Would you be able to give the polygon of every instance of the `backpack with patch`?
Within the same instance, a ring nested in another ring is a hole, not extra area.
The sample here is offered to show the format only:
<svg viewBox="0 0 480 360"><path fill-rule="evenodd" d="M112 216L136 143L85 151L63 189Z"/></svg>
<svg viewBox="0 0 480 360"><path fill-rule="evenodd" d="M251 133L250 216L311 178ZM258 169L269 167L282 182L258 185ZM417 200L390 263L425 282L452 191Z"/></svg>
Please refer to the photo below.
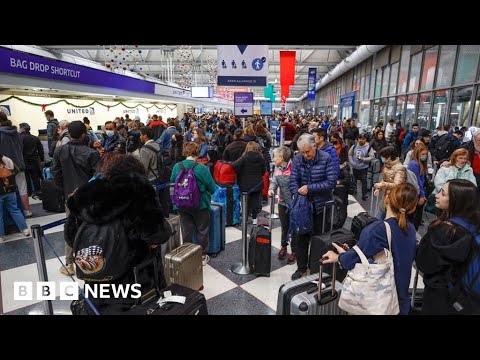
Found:
<svg viewBox="0 0 480 360"><path fill-rule="evenodd" d="M181 170L176 178L172 200L176 207L181 208L198 208L200 204L200 192L195 175L193 169L197 164L196 162L187 170L182 162L178 162L179 166Z"/></svg>
<svg viewBox="0 0 480 360"><path fill-rule="evenodd" d="M453 145L454 139L450 136L448 134L444 134L439 138L438 139L435 145L434 151L433 156L434 154L435 159L439 161L449 159L451 154L453 151Z"/></svg>
<svg viewBox="0 0 480 360"><path fill-rule="evenodd" d="M467 266L466 271L461 280L463 286L466 291L470 294L477 298L480 298L480 234L476 230L476 226L468 223L464 220L458 217L454 217L450 219L450 221L462 227L471 233L474 239L474 243L472 247L474 254L471 260Z"/></svg>
<svg viewBox="0 0 480 360"><path fill-rule="evenodd" d="M156 154L157 158L157 173L149 166L148 173L153 173L156 177L159 183L162 184L169 183L172 171L172 167L170 166L171 162L170 158L165 156L162 150L157 150L149 145L144 145L143 147L148 149L152 151Z"/></svg>
<svg viewBox="0 0 480 360"><path fill-rule="evenodd" d="M77 277L88 282L115 282L121 279L131 271L133 275L133 262L136 253L135 248L130 241L122 220L118 218L109 222L98 224L83 222L76 231L73 246L75 253L75 260Z"/></svg>
<svg viewBox="0 0 480 360"><path fill-rule="evenodd" d="M5 166L0 166L0 194L5 194L15 192L17 189L15 178L15 174Z"/></svg>

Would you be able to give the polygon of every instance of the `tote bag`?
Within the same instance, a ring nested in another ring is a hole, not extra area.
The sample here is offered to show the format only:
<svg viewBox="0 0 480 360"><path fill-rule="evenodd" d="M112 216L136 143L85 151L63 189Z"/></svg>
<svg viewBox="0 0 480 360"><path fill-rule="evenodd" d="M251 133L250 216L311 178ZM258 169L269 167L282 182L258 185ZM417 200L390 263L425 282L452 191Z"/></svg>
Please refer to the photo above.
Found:
<svg viewBox="0 0 480 360"><path fill-rule="evenodd" d="M361 263L357 263L353 269L347 272L347 276L344 281L339 303L339 307L350 314L357 315L395 315L399 314L399 305L394 275L394 265L391 250L391 230L388 223L384 222L386 227L389 249L385 249L373 257L376 263L371 264L358 246L353 247L361 259Z"/></svg>

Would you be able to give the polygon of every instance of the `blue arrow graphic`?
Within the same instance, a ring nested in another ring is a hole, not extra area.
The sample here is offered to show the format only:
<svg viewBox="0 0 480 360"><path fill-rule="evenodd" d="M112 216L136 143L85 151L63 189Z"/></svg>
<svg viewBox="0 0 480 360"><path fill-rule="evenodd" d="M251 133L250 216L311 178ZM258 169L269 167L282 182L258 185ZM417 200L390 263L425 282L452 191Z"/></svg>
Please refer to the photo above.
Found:
<svg viewBox="0 0 480 360"><path fill-rule="evenodd" d="M237 46L240 51L242 55L246 49L248 45L237 45Z"/></svg>
<svg viewBox="0 0 480 360"><path fill-rule="evenodd" d="M246 113L247 111L247 109L243 109L242 108L241 113Z"/></svg>

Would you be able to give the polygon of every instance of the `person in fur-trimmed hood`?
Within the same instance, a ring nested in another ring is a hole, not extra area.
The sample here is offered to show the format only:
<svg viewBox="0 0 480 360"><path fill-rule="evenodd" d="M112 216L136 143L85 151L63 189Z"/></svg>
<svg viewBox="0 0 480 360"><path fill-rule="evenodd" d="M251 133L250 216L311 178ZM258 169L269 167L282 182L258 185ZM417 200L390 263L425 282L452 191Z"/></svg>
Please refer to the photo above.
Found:
<svg viewBox="0 0 480 360"><path fill-rule="evenodd" d="M156 256L159 270L163 268L159 245L167 242L171 234L171 227L164 218L153 188L147 178L142 164L132 156L111 153L106 155L98 165L95 177L88 183L80 187L68 198L67 203L70 213L65 224L65 240L74 250L78 278L82 279L87 283L134 284L133 268L150 256ZM96 299L96 305L109 314L128 310L135 299ZM164 283L163 272L161 272L159 282L160 289Z"/></svg>

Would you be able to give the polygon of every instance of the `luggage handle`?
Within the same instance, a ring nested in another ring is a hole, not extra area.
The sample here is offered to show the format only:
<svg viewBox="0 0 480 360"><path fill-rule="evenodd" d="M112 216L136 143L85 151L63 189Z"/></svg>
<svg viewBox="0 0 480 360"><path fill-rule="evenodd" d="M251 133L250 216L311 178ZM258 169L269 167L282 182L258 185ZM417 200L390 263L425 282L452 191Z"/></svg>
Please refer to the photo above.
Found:
<svg viewBox="0 0 480 360"><path fill-rule="evenodd" d="M370 214L373 216L375 216L377 209L378 211L379 205L380 195L381 195L379 190L378 196L374 196L374 191L372 191L371 198ZM374 205L374 198L377 198L375 208L375 213L373 212L374 210L373 203Z"/></svg>
<svg viewBox="0 0 480 360"><path fill-rule="evenodd" d="M334 222L335 202L334 200L330 200L325 203L323 214L323 220L322 233L326 233L328 231L325 231L326 214L328 206L329 208L330 206L332 210L331 213L331 221L330 232L333 231Z"/></svg>
<svg viewBox="0 0 480 360"><path fill-rule="evenodd" d="M323 263L322 259L319 260L320 264L319 275L317 300L318 304L323 305L328 303L336 299L338 295L335 288L336 278L336 268L335 263L332 263L332 273L331 286L332 288L331 297L327 297L322 299L322 291L323 269Z"/></svg>

